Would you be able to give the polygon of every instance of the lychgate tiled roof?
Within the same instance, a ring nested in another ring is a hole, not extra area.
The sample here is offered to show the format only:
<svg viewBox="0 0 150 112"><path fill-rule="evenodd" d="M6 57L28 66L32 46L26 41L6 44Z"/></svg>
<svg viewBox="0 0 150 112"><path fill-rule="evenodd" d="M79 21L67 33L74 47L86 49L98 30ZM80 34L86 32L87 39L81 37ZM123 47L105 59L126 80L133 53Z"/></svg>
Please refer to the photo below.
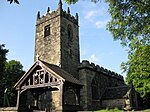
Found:
<svg viewBox="0 0 150 112"><path fill-rule="evenodd" d="M43 61L41 61L42 63L50 69L52 70L63 78L66 79L64 80L75 84L82 85L82 83L78 80L72 76L72 75L65 71L61 68L55 65L47 63Z"/></svg>

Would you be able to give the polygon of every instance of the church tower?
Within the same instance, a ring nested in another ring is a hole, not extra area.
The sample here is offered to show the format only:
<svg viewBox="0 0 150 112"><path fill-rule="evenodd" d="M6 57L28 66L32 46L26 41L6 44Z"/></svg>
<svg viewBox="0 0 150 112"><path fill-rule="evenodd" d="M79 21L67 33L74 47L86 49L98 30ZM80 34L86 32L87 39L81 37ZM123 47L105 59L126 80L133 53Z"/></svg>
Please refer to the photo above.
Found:
<svg viewBox="0 0 150 112"><path fill-rule="evenodd" d="M47 13L41 17L40 14L40 12L38 12L37 16L36 27L36 31L35 48L35 52L34 59L36 59L36 56L39 55L40 60L47 62L47 63L56 65L60 67L66 71L71 74L78 79L77 68L80 62L79 45L79 33L78 18L78 14L76 13L75 17L70 14L70 9L68 8L67 12L62 10L62 4L61 0L60 0L58 5L58 9L55 11L51 11L49 7L48 8Z"/></svg>

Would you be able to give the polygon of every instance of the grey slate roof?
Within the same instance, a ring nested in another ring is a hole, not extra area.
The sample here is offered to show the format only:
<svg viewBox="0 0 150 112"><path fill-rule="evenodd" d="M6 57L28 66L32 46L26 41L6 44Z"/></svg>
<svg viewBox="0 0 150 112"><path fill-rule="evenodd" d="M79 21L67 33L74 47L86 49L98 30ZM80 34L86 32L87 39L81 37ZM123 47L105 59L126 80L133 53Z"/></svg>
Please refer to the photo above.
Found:
<svg viewBox="0 0 150 112"><path fill-rule="evenodd" d="M118 99L126 97L128 90L129 92L131 88L128 86L120 86L116 87L110 87L106 89L102 97L102 99L106 99L104 100L109 99Z"/></svg>
<svg viewBox="0 0 150 112"><path fill-rule="evenodd" d="M75 78L70 74L61 68L55 65L47 63L43 61L41 61L42 63L50 69L52 70L63 78L66 79L64 80L75 84L82 85L82 84L79 80Z"/></svg>

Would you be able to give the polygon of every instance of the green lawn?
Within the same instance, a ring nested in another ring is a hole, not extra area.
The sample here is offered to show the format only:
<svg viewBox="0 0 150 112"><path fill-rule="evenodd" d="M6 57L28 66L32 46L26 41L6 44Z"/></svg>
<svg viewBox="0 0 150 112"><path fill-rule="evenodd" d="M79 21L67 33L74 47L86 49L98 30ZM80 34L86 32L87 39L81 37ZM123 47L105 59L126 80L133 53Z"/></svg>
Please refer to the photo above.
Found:
<svg viewBox="0 0 150 112"><path fill-rule="evenodd" d="M97 112L130 112L128 111L126 111L120 110L116 108L114 109L109 109L94 111ZM129 111L131 112L150 112L150 109L145 109L147 110L136 111Z"/></svg>
<svg viewBox="0 0 150 112"><path fill-rule="evenodd" d="M150 109L146 109L148 110L144 110L144 112L150 112Z"/></svg>
<svg viewBox="0 0 150 112"><path fill-rule="evenodd" d="M123 110L120 110L117 108L113 109L108 109L95 111L96 112L123 112Z"/></svg>

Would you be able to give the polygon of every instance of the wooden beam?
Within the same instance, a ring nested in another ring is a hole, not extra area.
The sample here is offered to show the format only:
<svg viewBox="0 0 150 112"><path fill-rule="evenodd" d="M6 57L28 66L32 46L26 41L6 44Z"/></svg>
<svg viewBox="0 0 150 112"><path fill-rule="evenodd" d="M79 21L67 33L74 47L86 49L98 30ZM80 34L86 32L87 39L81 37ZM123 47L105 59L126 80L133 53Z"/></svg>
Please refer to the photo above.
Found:
<svg viewBox="0 0 150 112"><path fill-rule="evenodd" d="M50 82L52 83L39 84L35 85L23 86L22 85L21 89L30 89L35 88L48 87L58 86L62 83L58 82Z"/></svg>

